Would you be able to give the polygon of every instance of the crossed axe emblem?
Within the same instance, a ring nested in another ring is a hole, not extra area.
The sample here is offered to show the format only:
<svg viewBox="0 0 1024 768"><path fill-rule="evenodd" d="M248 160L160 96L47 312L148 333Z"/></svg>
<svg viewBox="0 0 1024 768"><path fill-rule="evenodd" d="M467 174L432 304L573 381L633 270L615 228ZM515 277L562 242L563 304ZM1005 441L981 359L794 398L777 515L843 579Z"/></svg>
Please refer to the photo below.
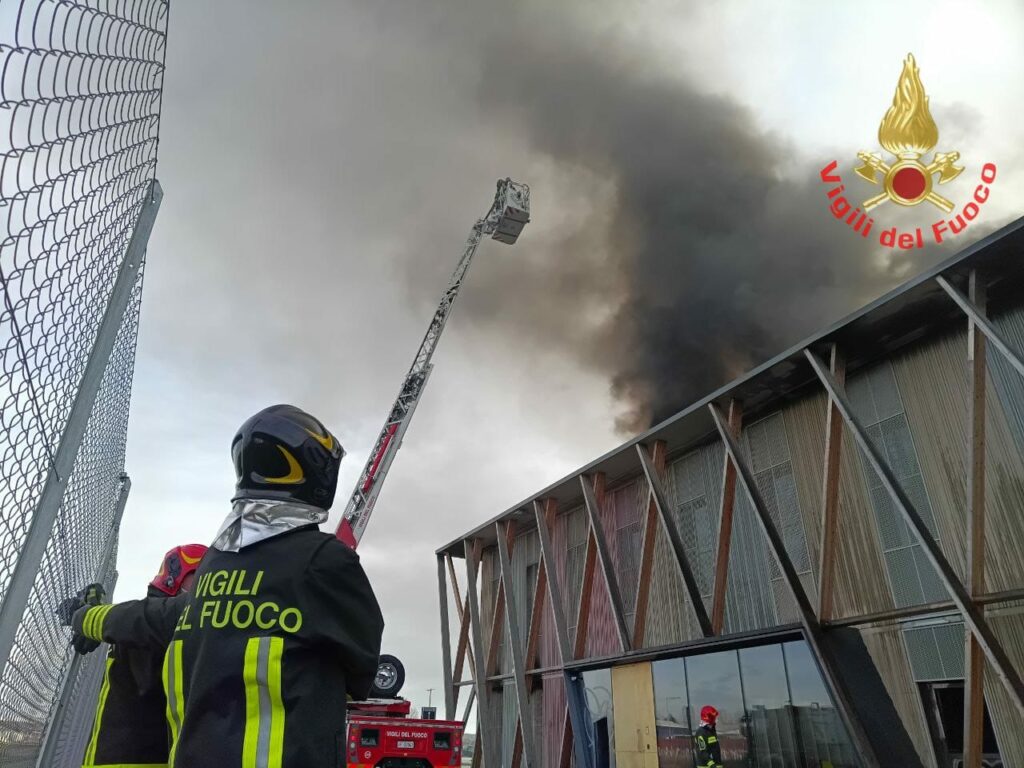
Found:
<svg viewBox="0 0 1024 768"><path fill-rule="evenodd" d="M943 184L955 179L965 168L954 165L960 158L960 152L935 153L933 160L929 165L925 166L916 159L901 159L894 167L884 162L878 153L858 152L858 157L864 164L855 170L860 177L876 185L881 182L877 174L882 174L882 182L885 188L884 192L865 201L862 206L865 211L869 211L887 200L891 200L901 205L913 205L921 200L908 200L893 190L893 180L896 174L905 170L916 171L922 175L926 192L921 199L927 200L948 213L953 211L954 205L951 201L935 192L931 188L931 179L934 174L938 174L938 183Z"/></svg>

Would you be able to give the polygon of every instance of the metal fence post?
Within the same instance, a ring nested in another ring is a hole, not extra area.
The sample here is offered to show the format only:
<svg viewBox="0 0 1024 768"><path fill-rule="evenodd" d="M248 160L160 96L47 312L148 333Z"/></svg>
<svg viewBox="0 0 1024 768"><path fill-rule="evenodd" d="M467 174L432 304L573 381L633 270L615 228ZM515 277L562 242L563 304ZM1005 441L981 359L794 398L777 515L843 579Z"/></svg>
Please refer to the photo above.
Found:
<svg viewBox="0 0 1024 768"><path fill-rule="evenodd" d="M72 699L74 694L76 681L86 657L74 652L67 667L61 687L61 695L44 736L37 768L57 768L56 758L58 745L65 734L68 720L72 713ZM122 474L121 478L122 482L114 513L111 529L104 550L95 573L94 581L102 583L111 572L116 564L115 550L122 518L131 486L131 482L128 474ZM112 595L118 577L115 570L109 584L104 584ZM76 765L81 763L81 749L73 749ZM93 702L93 697L89 696L84 699L90 706ZM102 654L105 646L101 646L93 654Z"/></svg>
<svg viewBox="0 0 1024 768"><path fill-rule="evenodd" d="M100 325L62 435L12 576L0 606L0 680L3 680L14 642L59 511L95 402L112 351L141 268L148 241L163 194L158 181L152 180L149 192L144 199Z"/></svg>

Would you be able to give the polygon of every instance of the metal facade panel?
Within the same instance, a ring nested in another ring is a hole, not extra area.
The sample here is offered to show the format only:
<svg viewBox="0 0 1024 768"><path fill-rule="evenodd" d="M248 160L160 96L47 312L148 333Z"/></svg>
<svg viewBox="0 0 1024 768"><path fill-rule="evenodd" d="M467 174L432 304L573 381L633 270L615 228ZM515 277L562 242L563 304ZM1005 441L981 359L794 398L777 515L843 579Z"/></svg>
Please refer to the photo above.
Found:
<svg viewBox="0 0 1024 768"><path fill-rule="evenodd" d="M853 441L844 429L840 462L838 527L834 595L835 615L840 616L890 609L893 604L885 574L882 552ZM793 459L794 480L807 535L807 547L813 574L817 577L820 562L822 493L825 429L828 399L824 392L816 392L793 403L782 411ZM804 587L816 590L816 579Z"/></svg>
<svg viewBox="0 0 1024 768"><path fill-rule="evenodd" d="M542 712L536 721L539 725L538 743L541 752L542 768L557 768L561 745L562 729L566 714L566 700L563 674L558 673L543 676L543 697Z"/></svg>
<svg viewBox="0 0 1024 768"><path fill-rule="evenodd" d="M554 622L554 617L549 598L545 594L544 599L544 609L541 615L541 622L536 666L543 668L559 665L561 662ZM560 587L564 582L559 580Z"/></svg>
<svg viewBox="0 0 1024 768"><path fill-rule="evenodd" d="M893 367L900 390L905 394L906 416L917 443L922 473L938 514L935 521L942 550L961 579L964 577L966 558L966 474L968 397L967 342L965 332L959 332L921 346L893 361Z"/></svg>
<svg viewBox="0 0 1024 768"><path fill-rule="evenodd" d="M901 395L891 361L886 361L850 377L847 390L857 416L861 419L871 440L884 456L901 487L909 497L930 531L939 535L932 504L923 481L920 463L906 413L902 410L905 399ZM930 564L918 553L921 548L894 507L891 499L882 487L880 478L864 462L863 469L877 524L892 595L897 606L903 607L948 599L948 595L937 579Z"/></svg>
<svg viewBox="0 0 1024 768"><path fill-rule="evenodd" d="M968 393L967 336L963 331L933 339L892 361L921 463L922 475L933 504L940 545L959 575L964 575L966 559L966 464ZM1001 355L992 350L988 356L989 366L986 418L986 588L994 591L1020 587L1024 547L1024 465L1021 454L1024 443L1024 382ZM989 666L986 673L986 699L1005 765L1024 764L1024 733L1019 714ZM1018 615L995 615L1008 609L992 609L989 614L992 627L1019 669L1024 665L1024 620ZM936 629L934 643L946 677L963 676L962 630L953 625ZM996 319L995 324L1019 350L1024 344L1024 312L1017 310ZM915 672L921 662L915 660Z"/></svg>
<svg viewBox="0 0 1024 768"><path fill-rule="evenodd" d="M738 492L736 496L725 610L725 633L731 633L769 627L779 624L771 585L772 577L769 549L747 494Z"/></svg>
<svg viewBox="0 0 1024 768"><path fill-rule="evenodd" d="M1013 368L1007 359L995 349L987 355L990 375L995 384L999 400L1003 405L1018 451L1024 451L1024 379ZM1011 346L1018 351L1024 350L1024 309L1018 308L1001 314L993 318L993 324Z"/></svg>
<svg viewBox="0 0 1024 768"><path fill-rule="evenodd" d="M575 643L576 629L575 624L582 593L582 583L587 537L587 522L585 513L582 507L577 507L558 516L555 528L553 547L564 557L561 585L563 584L566 619L569 626L569 643Z"/></svg>
<svg viewBox="0 0 1024 768"><path fill-rule="evenodd" d="M716 442L686 454L667 465L664 486L671 506L670 518L679 533L704 600L705 609L710 610L720 510L722 468L724 464L724 448ZM700 638L702 634L680 577L668 539L659 524L656 533L651 589L649 597L645 646L651 647Z"/></svg>
<svg viewBox="0 0 1024 768"><path fill-rule="evenodd" d="M647 623L644 638L644 646L651 647L676 643L699 636L699 632L695 635L688 630L689 624L695 624L688 618L692 613L687 600L681 579L678 575L672 550L660 525L655 528L655 539L651 585L648 601Z"/></svg>
<svg viewBox="0 0 1024 768"><path fill-rule="evenodd" d="M1019 714L1005 688L996 677L990 664L986 664L985 689L986 702L1005 766L1024 766L1024 727ZM1024 603L1016 603L1008 606L990 609L987 616L996 635L1003 644L1012 661L1018 669L1024 668Z"/></svg>
<svg viewBox="0 0 1024 768"><path fill-rule="evenodd" d="M722 478L724 465L724 449L719 441L689 453L674 462L668 468L667 492L674 495L673 520L683 542L707 609L711 609L717 541L721 509Z"/></svg>
<svg viewBox="0 0 1024 768"><path fill-rule="evenodd" d="M501 736L501 744L502 766L511 766L516 732L517 728L518 708L516 697L515 685L510 682L502 685L500 694L492 697L499 700L501 708L500 719L502 727Z"/></svg>
<svg viewBox="0 0 1024 768"><path fill-rule="evenodd" d="M641 551L643 519L647 516L641 514L642 505L646 505L647 495L647 483L641 478L610 492L607 496L606 508L609 514L606 530L622 597L627 626L632 627L635 614L635 601L638 582Z"/></svg>
<svg viewBox="0 0 1024 768"><path fill-rule="evenodd" d="M525 649L528 628L532 607L538 566L540 557L538 537L535 528L517 536L511 558L513 575L512 584L512 592L514 597L520 632L520 644Z"/></svg>
<svg viewBox="0 0 1024 768"><path fill-rule="evenodd" d="M609 595L599 569L595 569L592 587L591 607L587 635L587 642L584 656L588 658L610 655L620 651L619 637Z"/></svg>
<svg viewBox="0 0 1024 768"><path fill-rule="evenodd" d="M900 390L906 393L906 411L921 462L922 473L929 495L935 499L934 511L942 549L962 578L966 560L966 469L968 376L966 359L967 341L965 333L954 333L932 341L893 361ZM1024 514L1024 460L1017 440L1024 438L1024 423L1016 424L1024 406L1014 398L1024 398L1024 383L1014 369L996 362L1002 356L993 350L988 356L990 364L986 414L986 587L996 592L1021 586L1019 563L1024 562ZM1010 336L1018 324L1024 326L1024 313L1012 313L996 323Z"/></svg>
<svg viewBox="0 0 1024 768"><path fill-rule="evenodd" d="M544 712L544 701L546 694L545 688L541 685L536 687L529 695L530 709L530 720L533 730L533 741L536 754L536 760L540 762L533 768L543 768L549 764L545 761L544 738L545 729L543 720Z"/></svg>
<svg viewBox="0 0 1024 768"><path fill-rule="evenodd" d="M772 557L746 494L738 493L735 502L734 524L726 604L726 629L731 632L755 629L789 621L795 616L795 605L783 582L782 575ZM757 485L783 541L783 545L803 583L812 587L807 593L813 597L815 590L804 517L791 458L784 416L779 412L744 427L741 444Z"/></svg>
<svg viewBox="0 0 1024 768"><path fill-rule="evenodd" d="M887 626L877 628L871 627L861 630L861 636L884 683L895 708L915 747L925 768L938 768L920 694L909 663L902 631L897 627Z"/></svg>

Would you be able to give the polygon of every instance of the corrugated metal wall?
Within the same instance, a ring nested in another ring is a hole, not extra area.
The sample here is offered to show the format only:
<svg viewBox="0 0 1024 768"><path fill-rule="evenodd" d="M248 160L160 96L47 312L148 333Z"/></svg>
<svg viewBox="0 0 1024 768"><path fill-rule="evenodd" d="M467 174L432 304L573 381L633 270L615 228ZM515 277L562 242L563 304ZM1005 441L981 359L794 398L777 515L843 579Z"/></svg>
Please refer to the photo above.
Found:
<svg viewBox="0 0 1024 768"><path fill-rule="evenodd" d="M520 635L519 646L524 649L529 628L530 613L534 596L539 557L539 545L536 530L534 529L517 536L511 554L512 576L510 590L516 610L517 622ZM513 671L511 653L502 653L500 670L504 674L509 674ZM506 641L509 629L506 623L503 636Z"/></svg>
<svg viewBox="0 0 1024 768"><path fill-rule="evenodd" d="M966 502L969 380L966 358L968 336L963 331L930 342L892 361L921 463L925 484L932 499L942 549L962 579L966 566ZM1024 556L1024 465L1015 433L1024 433L1012 425L1021 413L1021 377L1006 364L996 350L989 350L990 374L987 388L986 441L986 587L992 591L1020 587ZM955 679L963 676L964 629L960 621L945 626L907 630L905 639L916 679ZM1024 765L1024 733L1017 712L1011 707L995 678L986 690L993 723L1005 759L1014 753ZM1007 639L1007 651L1024 665L1024 620L1018 612L1005 610L993 623ZM1002 318L999 325L1011 335L1016 330L1024 342L1024 315L1018 312Z"/></svg>
<svg viewBox="0 0 1024 768"><path fill-rule="evenodd" d="M861 630L861 635L903 724L926 768L936 768L937 764L920 694L908 659L902 631L898 626L866 627Z"/></svg>
<svg viewBox="0 0 1024 768"><path fill-rule="evenodd" d="M710 610L714 583L714 570L720 521L722 480L724 464L724 448L720 442L715 442L690 453L668 466L667 490L674 502L671 516L683 542L705 605L706 610Z"/></svg>
<svg viewBox="0 0 1024 768"><path fill-rule="evenodd" d="M704 598L705 608L710 611L721 502L721 480L724 463L724 450L719 442L695 450L669 463L666 469L665 488L671 504L670 517L680 535ZM701 632L678 572L671 546L662 528L658 525L655 546L651 590L649 594L645 644L648 648L700 638Z"/></svg>
<svg viewBox="0 0 1024 768"><path fill-rule="evenodd" d="M870 439L885 458L897 480L936 540L942 541L928 492L925 486L913 438L891 363L887 361L849 378L847 389L855 413L865 428ZM948 599L946 592L916 539L894 506L877 475L864 461L862 467L877 524L890 586L896 606L903 607Z"/></svg>
<svg viewBox="0 0 1024 768"><path fill-rule="evenodd" d="M747 494L737 481L732 544L730 553L725 626L728 632L748 631L794 621L796 617L795 602L770 551L765 536ZM811 569L805 526L795 482L785 422L781 413L776 413L744 427L741 448L774 523L782 537L787 552L809 594L815 594L814 578Z"/></svg>
<svg viewBox="0 0 1024 768"><path fill-rule="evenodd" d="M851 436L844 426L840 470L838 524L839 529L834 588L835 615L841 617L887 610L894 607L885 569L874 516L867 493L867 483ZM794 477L806 528L810 560L815 576L819 575L825 436L828 399L822 391L795 402L784 411L795 473ZM935 758L921 700L899 627L867 627L861 634L925 767L935 768Z"/></svg>
<svg viewBox="0 0 1024 768"><path fill-rule="evenodd" d="M556 550L564 554L564 567L562 583L564 587L566 619L568 625L570 646L575 643L576 633L576 623L582 592L582 580L586 549L588 526L585 513L581 506L559 515L553 545Z"/></svg>
<svg viewBox="0 0 1024 768"><path fill-rule="evenodd" d="M849 431L844 426L840 467L838 518L838 545L835 563L834 602L836 617L844 617L892 609L894 605L886 578L878 537L857 453ZM819 574L826 417L828 400L824 392L817 392L794 403L783 411L793 462L795 483L806 530L810 562L816 578Z"/></svg>
<svg viewBox="0 0 1024 768"><path fill-rule="evenodd" d="M595 566L595 574L592 585L590 616L588 625L586 646L584 655L588 658L610 655L619 652L621 648L606 585L599 564Z"/></svg>
<svg viewBox="0 0 1024 768"><path fill-rule="evenodd" d="M500 696L495 696L502 701L501 712L501 721L502 725L501 742L502 766L511 766L516 732L516 726L518 715L518 709L515 691L515 685L511 680L502 685Z"/></svg>
<svg viewBox="0 0 1024 768"><path fill-rule="evenodd" d="M566 702L564 680L563 674L559 673L544 675L543 680L543 701L538 742L543 767L557 766L560 752L563 722L566 715Z"/></svg>
<svg viewBox="0 0 1024 768"><path fill-rule="evenodd" d="M1024 766L1024 724L1004 687L994 673L991 666L987 664L985 680L986 701L1005 766ZM997 637L1002 643L1017 670L1024 670L1024 601L1013 604L989 608L987 616Z"/></svg>
<svg viewBox="0 0 1024 768"><path fill-rule="evenodd" d="M602 519L622 598L627 627L632 627L635 614L635 603L638 580L643 518L640 513L642 501L641 496L646 496L646 482L635 481L616 488L607 494Z"/></svg>
<svg viewBox="0 0 1024 768"><path fill-rule="evenodd" d="M480 594L482 628L480 633L483 647L482 652L486 660L490 639L490 631L492 627L500 575L498 564L497 549L492 547L484 550L481 559L481 572L478 579ZM499 648L499 662L501 650Z"/></svg>

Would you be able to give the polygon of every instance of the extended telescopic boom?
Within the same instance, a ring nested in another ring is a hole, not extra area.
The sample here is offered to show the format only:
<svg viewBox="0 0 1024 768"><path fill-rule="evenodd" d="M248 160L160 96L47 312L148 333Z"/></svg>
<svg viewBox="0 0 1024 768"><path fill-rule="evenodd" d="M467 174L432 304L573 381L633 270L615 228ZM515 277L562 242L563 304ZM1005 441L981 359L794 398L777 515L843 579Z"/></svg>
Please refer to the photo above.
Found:
<svg viewBox="0 0 1024 768"><path fill-rule="evenodd" d="M494 201L488 213L474 224L460 259L409 370L404 379L397 398L371 452L349 500L336 533L338 539L355 549L366 528L384 480L398 450L423 392L432 367L431 360L473 257L483 237L489 235L500 242L513 245L529 219L530 199L529 186L506 179L498 181Z"/></svg>

